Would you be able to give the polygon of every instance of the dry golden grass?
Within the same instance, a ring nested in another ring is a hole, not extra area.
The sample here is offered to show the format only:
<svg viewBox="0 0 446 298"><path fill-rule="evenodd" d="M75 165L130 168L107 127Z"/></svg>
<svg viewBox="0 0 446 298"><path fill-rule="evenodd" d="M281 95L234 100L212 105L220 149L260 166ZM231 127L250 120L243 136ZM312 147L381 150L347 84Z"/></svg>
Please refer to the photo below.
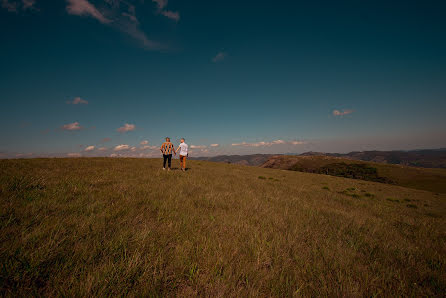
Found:
<svg viewBox="0 0 446 298"><path fill-rule="evenodd" d="M1 262L0 287L2 296L46 295L81 296L129 295L134 296L315 296L443 296L446 290L446 235L445 231L446 195L382 184L314 174L196 161L189 162L191 169L185 173L178 171L165 172L161 170L161 161L156 159L117 159L96 158L90 159L0 160L0 258Z"/></svg>

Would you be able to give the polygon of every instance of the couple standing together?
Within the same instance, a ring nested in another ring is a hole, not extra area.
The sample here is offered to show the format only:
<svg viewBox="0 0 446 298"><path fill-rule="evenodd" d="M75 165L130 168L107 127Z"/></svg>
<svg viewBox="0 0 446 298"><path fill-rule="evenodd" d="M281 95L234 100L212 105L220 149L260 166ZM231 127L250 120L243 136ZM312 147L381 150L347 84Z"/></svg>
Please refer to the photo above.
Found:
<svg viewBox="0 0 446 298"><path fill-rule="evenodd" d="M168 163L168 168L169 172L171 170L171 166L172 152L176 155L177 151L179 153L181 170L184 171L186 170L186 159L188 155L188 146L185 142L185 138L181 138L180 142L181 142L177 149L175 150L174 146L171 142L169 137L166 137L165 141L161 146L160 150L163 155L163 170L167 169L166 168L166 160Z"/></svg>

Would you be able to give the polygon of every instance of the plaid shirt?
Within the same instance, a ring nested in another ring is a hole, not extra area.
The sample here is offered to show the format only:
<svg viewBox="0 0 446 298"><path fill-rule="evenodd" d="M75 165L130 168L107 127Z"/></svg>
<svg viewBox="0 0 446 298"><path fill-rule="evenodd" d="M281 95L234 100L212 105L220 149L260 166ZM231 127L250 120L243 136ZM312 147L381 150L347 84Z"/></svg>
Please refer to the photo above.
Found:
<svg viewBox="0 0 446 298"><path fill-rule="evenodd" d="M170 142L164 142L161 147L162 148L160 148L163 154L164 155L168 155L172 154L172 152L174 149L174 145Z"/></svg>

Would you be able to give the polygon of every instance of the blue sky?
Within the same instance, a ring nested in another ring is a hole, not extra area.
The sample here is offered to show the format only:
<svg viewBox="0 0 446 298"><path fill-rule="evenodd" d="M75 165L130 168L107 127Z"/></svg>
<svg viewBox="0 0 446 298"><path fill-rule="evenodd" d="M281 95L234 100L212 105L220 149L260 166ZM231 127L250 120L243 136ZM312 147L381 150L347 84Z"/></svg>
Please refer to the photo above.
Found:
<svg viewBox="0 0 446 298"><path fill-rule="evenodd" d="M59 156L158 156L157 147L167 135L175 141L184 136L194 155L273 153L298 153L306 151L345 152L356 150L384 150L446 147L446 2L440 1L253 1L105 0L62 0L58 1L28 0L0 0L0 101L0 157Z"/></svg>

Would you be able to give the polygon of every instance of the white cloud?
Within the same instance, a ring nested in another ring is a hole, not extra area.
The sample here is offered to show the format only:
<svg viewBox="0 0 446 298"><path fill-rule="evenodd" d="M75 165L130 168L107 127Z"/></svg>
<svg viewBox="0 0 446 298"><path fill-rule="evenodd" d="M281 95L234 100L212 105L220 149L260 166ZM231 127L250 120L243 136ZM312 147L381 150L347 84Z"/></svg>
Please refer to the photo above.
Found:
<svg viewBox="0 0 446 298"><path fill-rule="evenodd" d="M68 152L67 157L81 157L81 154L79 153L69 153Z"/></svg>
<svg viewBox="0 0 446 298"><path fill-rule="evenodd" d="M67 101L67 104L71 104L75 105L80 104L88 104L88 101L85 100L79 97L75 97L72 101Z"/></svg>
<svg viewBox="0 0 446 298"><path fill-rule="evenodd" d="M133 131L135 129L135 125L131 124L127 124L127 122L125 125L117 129L118 132L123 133L130 131Z"/></svg>
<svg viewBox="0 0 446 298"><path fill-rule="evenodd" d="M335 116L342 116L350 114L354 112L353 110L342 110L344 111L337 110L333 110L332 114Z"/></svg>
<svg viewBox="0 0 446 298"><path fill-rule="evenodd" d="M219 147L219 144L211 144L210 147Z"/></svg>
<svg viewBox="0 0 446 298"><path fill-rule="evenodd" d="M108 24L112 21L108 19L98 10L97 10L95 6L86 0L67 0L68 4L66 8L66 9L69 14L81 16L90 16L96 19L100 22L104 24Z"/></svg>
<svg viewBox="0 0 446 298"><path fill-rule="evenodd" d="M219 62L225 59L227 55L228 54L224 52L220 52L214 57L213 57L212 61L215 63Z"/></svg>
<svg viewBox="0 0 446 298"><path fill-rule="evenodd" d="M109 149L105 147L101 147L97 149L99 150L97 151L106 151Z"/></svg>
<svg viewBox="0 0 446 298"><path fill-rule="evenodd" d="M115 146L114 151L118 151L129 150L130 148L130 146L126 144L123 144Z"/></svg>
<svg viewBox="0 0 446 298"><path fill-rule="evenodd" d="M79 125L79 122L73 122L75 123L71 123L63 125L62 128L64 130L71 130L69 131L79 130L83 128Z"/></svg>
<svg viewBox="0 0 446 298"><path fill-rule="evenodd" d="M93 151L95 148L95 146L89 146L87 147L83 150L88 152L89 151Z"/></svg>
<svg viewBox="0 0 446 298"><path fill-rule="evenodd" d="M149 142L146 140L144 140L139 143L142 145L147 145Z"/></svg>
<svg viewBox="0 0 446 298"><path fill-rule="evenodd" d="M291 141L277 140L273 140L275 141L267 142L263 142L265 141L259 142L249 143L245 142L239 143L233 143L232 146L255 147L265 147L275 145L284 145L288 144L295 145L306 144L306 142L302 141Z"/></svg>
<svg viewBox="0 0 446 298"><path fill-rule="evenodd" d="M193 149L203 149L207 148L207 146L201 145L191 145L190 148Z"/></svg>

